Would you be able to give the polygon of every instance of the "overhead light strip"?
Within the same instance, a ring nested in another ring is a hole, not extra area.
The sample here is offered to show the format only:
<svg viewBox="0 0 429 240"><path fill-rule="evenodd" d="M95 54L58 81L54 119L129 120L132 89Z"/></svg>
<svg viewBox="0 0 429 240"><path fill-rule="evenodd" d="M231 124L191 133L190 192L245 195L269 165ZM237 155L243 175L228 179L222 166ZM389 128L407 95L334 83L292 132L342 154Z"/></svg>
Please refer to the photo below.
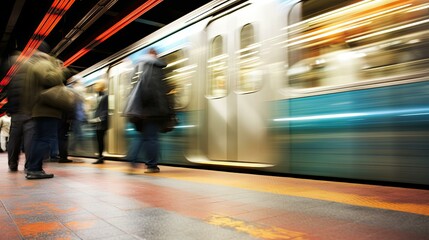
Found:
<svg viewBox="0 0 429 240"><path fill-rule="evenodd" d="M61 41L52 49L51 54L57 56L85 31L97 20L119 0L99 0L99 1L73 28L73 29L69 31Z"/></svg>
<svg viewBox="0 0 429 240"><path fill-rule="evenodd" d="M80 50L74 55L65 62L64 61L64 66L68 66L75 61L84 55L92 49L88 49L84 48Z"/></svg>
<svg viewBox="0 0 429 240"><path fill-rule="evenodd" d="M95 39L102 42L104 41L124 27L130 23L149 10L161 2L163 1L161 0L153 0L145 3L118 22L102 34Z"/></svg>
<svg viewBox="0 0 429 240"><path fill-rule="evenodd" d="M3 79L0 82L0 93L4 87L8 84L22 62L27 59L30 58L35 51L49 34L60 20L66 11L71 7L75 0L55 0L43 18L39 25L36 29L29 41L21 53L18 57L16 61L10 68Z"/></svg>
<svg viewBox="0 0 429 240"><path fill-rule="evenodd" d="M148 0L139 7L126 16L107 30L101 34L97 37L84 48L65 61L64 62L64 66L68 66L74 62L92 49L96 46L104 41L113 35L143 14L151 9L163 1L164 0Z"/></svg>
<svg viewBox="0 0 429 240"><path fill-rule="evenodd" d="M76 0L56 0L52 5L37 28L29 42L24 49L21 54L18 58L17 62L24 60L30 57L43 41L50 33L65 13L70 7L74 2Z"/></svg>

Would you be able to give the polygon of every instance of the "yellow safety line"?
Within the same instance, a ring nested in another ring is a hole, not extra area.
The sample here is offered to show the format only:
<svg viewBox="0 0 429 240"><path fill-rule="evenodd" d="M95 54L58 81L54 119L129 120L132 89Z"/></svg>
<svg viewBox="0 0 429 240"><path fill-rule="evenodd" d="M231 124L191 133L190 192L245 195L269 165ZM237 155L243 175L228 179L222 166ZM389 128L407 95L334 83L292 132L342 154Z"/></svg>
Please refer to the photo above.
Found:
<svg viewBox="0 0 429 240"><path fill-rule="evenodd" d="M429 216L429 204L402 203L390 202L384 200L376 196L365 196L354 194L328 191L319 189L316 187L288 185L280 185L275 183L275 180L271 183L256 181L243 181L239 178L235 179L227 178L211 178L204 175L194 174L196 175L183 174L183 172L176 172L162 171L159 173L151 175L152 176L168 178L201 183L234 187L250 190L291 196L302 197L346 204L358 206L383 209L418 214ZM140 169L131 172L129 167L124 167L124 163L116 164L109 163L101 168L133 174L143 174L144 170Z"/></svg>
<svg viewBox="0 0 429 240"><path fill-rule="evenodd" d="M255 237L269 240L270 239L281 240L285 239L289 239L300 240L309 239L305 233L288 230L282 228L276 227L268 227L262 226L250 225L242 221L233 219L225 216L214 215L210 218L208 222L213 225L230 228L240 232L243 232Z"/></svg>
<svg viewBox="0 0 429 240"><path fill-rule="evenodd" d="M272 193L298 197L302 197L346 204L358 206L375 208L398 211L419 214L429 216L429 204L399 203L385 201L376 196L365 196L354 194L345 193L322 190L315 187L289 186L281 186L276 184L262 183L257 181L247 182L242 182L234 181L232 183L230 178L226 182L225 179L210 179L198 177L186 176L187 177L169 176L166 173L161 176L196 182L204 182L210 184L229 186L245 189L256 191Z"/></svg>

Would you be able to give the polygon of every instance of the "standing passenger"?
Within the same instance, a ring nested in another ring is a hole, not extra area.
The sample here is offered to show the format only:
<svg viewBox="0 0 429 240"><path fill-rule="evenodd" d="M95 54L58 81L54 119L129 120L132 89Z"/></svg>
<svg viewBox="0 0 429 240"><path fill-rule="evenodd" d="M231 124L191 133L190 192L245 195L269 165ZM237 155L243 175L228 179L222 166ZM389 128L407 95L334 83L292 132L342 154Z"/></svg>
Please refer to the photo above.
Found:
<svg viewBox="0 0 429 240"><path fill-rule="evenodd" d="M168 117L173 114L173 110L172 100L167 98L168 88L163 79L163 75L162 68L166 67L166 63L157 57L157 53L154 49L150 49L148 54L143 57L141 63L143 67L134 90L136 94L131 97L128 101L127 106L124 111L124 116L131 118L134 124L136 129L139 133L138 140L132 142L126 157L126 158L135 168L140 149L145 145L146 155L146 161L147 169L144 173L156 173L160 171L158 165L160 146L158 139L158 133L161 127Z"/></svg>
<svg viewBox="0 0 429 240"><path fill-rule="evenodd" d="M73 108L73 110L68 112L66 111L62 112L62 117L60 123L58 127L58 157L59 155L58 163L71 163L74 161L69 159L68 158L68 142L69 144L68 138L71 122L74 117L75 113L75 108ZM62 84L67 85L67 80L71 78L74 74L74 70L67 68L63 68L64 82ZM77 99L77 95L74 91L72 92L76 94ZM71 87L70 90L72 90Z"/></svg>
<svg viewBox="0 0 429 240"><path fill-rule="evenodd" d="M82 141L83 143L83 139L82 126L87 122L87 118L84 107L84 98L82 95L83 88L82 87L79 80L75 80L75 81L71 83L74 90L77 96L76 103L76 107L74 117L71 123L71 130L73 138L71 140L70 146L70 150L74 151L78 151L77 144L81 147L83 146Z"/></svg>
<svg viewBox="0 0 429 240"><path fill-rule="evenodd" d="M27 76L31 76L32 80L29 84L32 91L25 94L30 95L34 95L38 97L32 109L32 117L35 123L35 132L29 155L28 169L26 177L28 179L38 179L51 178L55 175L46 173L43 169L43 160L50 154L52 142L58 140L58 127L62 115L62 111L60 108L48 105L40 100L40 96L41 92L55 86L62 85L64 77L61 67L56 59L43 52L36 52L35 54L34 63L28 70Z"/></svg>
<svg viewBox="0 0 429 240"><path fill-rule="evenodd" d="M6 93L8 99L7 108L7 114L11 116L11 123L8 147L8 163L10 172L18 172L19 159L22 148L25 154L25 164L24 169L27 171L29 159L29 153L34 133L34 122L31 117L32 107L34 103L36 96L31 93L30 84L33 79L27 73L28 71L34 63L34 59L39 57L36 55L29 60L20 64L17 71L7 86ZM38 50L47 52L49 49L43 42Z"/></svg>
<svg viewBox="0 0 429 240"><path fill-rule="evenodd" d="M104 164L104 158L103 153L105 148L105 144L104 140L106 132L108 128L108 95L105 94L106 87L104 81L98 81L94 86L95 91L98 93L97 101L98 103L94 116L95 117L88 122L95 123L95 127L97 140L98 150L98 159L95 163L94 161L93 164Z"/></svg>

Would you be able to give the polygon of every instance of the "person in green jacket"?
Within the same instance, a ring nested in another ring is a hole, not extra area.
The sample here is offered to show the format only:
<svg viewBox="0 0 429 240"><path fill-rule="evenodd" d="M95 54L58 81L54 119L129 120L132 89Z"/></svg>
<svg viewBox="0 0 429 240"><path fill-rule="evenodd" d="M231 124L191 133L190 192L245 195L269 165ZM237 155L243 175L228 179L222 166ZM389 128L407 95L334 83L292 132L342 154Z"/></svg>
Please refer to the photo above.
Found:
<svg viewBox="0 0 429 240"><path fill-rule="evenodd" d="M41 51L37 51L30 60L30 64L27 70L27 89L31 89L31 92L24 92L25 96L28 97L35 96L36 99L31 107L32 118L35 124L35 132L29 153L28 166L26 178L29 179L37 179L52 178L55 174L49 174L44 171L43 166L43 160L49 155L52 142L58 140L58 125L61 119L63 111L59 108L41 101L40 94L45 90L58 85L63 85L64 77L61 64L58 60Z"/></svg>

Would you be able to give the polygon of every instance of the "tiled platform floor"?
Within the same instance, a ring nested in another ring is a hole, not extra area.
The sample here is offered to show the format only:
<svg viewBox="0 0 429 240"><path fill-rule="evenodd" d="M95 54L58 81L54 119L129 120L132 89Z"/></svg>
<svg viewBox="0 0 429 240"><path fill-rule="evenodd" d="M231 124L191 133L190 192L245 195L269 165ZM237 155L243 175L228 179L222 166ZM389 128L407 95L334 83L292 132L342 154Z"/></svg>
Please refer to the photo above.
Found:
<svg viewBox="0 0 429 240"><path fill-rule="evenodd" d="M144 174L142 169L131 174L127 163L107 161L105 165L92 165L92 159L73 159L81 163L60 164L56 163L45 163L45 171L55 173L55 179L26 180L21 165L18 173L8 173L6 153L1 153L0 161L0 239L148 239L200 240L275 239L390 239L429 239L429 191L423 190L353 184L222 172L161 166L161 174Z"/></svg>

